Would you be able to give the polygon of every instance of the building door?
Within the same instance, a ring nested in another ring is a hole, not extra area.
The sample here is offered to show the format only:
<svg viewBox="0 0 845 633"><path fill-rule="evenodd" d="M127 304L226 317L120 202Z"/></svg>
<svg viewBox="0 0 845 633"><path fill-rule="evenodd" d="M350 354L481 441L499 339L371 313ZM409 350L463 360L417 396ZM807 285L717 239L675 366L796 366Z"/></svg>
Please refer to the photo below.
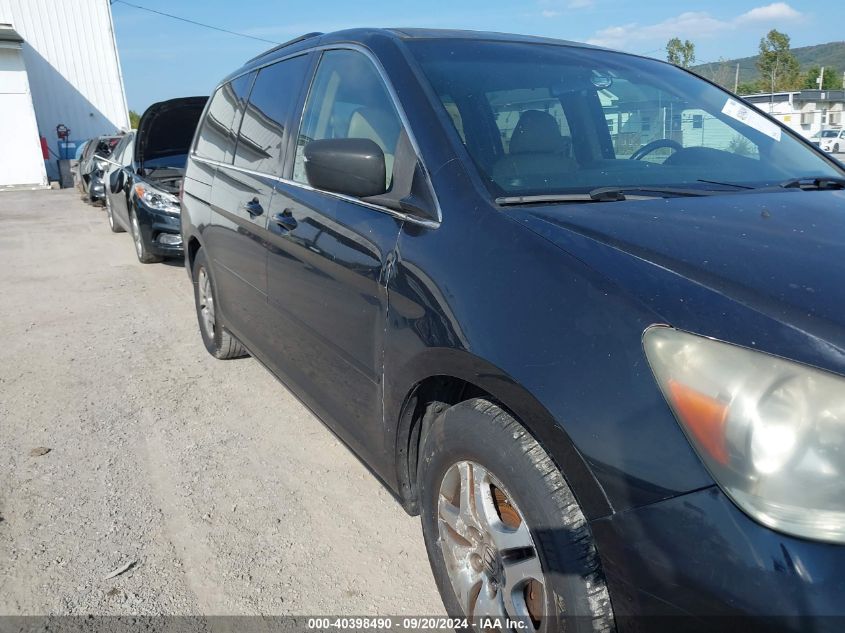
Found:
<svg viewBox="0 0 845 633"><path fill-rule="evenodd" d="M0 147L4 149L0 154L0 187L19 186L47 186L47 178L27 75L20 48L0 48Z"/></svg>

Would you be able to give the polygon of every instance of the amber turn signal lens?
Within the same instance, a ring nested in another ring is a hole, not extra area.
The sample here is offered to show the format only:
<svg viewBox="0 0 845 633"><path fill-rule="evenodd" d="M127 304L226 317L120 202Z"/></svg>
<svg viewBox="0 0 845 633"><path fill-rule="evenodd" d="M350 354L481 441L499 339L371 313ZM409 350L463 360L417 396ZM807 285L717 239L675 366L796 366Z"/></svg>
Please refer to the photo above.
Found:
<svg viewBox="0 0 845 633"><path fill-rule="evenodd" d="M708 452L713 459L722 464L727 464L729 460L725 437L725 423L727 418L728 406L721 402L697 391L673 379L669 379L667 384L670 398L673 406L685 427L694 437L698 444Z"/></svg>

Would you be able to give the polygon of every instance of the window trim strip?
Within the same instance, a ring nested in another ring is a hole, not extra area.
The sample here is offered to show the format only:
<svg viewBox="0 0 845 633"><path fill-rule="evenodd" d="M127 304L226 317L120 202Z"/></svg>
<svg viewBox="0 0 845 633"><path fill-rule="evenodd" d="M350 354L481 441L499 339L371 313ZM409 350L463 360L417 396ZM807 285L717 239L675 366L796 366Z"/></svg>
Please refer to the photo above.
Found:
<svg viewBox="0 0 845 633"><path fill-rule="evenodd" d="M318 189L306 184L266 173L198 156L192 153L191 158L195 161L220 168L230 169L245 174L269 179L287 185L337 198L349 202L387 214L407 222L428 228L435 229L440 226L441 221L426 220L407 214L386 207L344 194Z"/></svg>

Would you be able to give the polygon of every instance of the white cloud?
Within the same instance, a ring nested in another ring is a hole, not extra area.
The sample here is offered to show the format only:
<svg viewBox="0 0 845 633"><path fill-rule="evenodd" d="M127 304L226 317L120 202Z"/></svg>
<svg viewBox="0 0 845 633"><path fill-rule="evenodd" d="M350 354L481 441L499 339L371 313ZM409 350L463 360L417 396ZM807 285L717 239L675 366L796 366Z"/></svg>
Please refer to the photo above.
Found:
<svg viewBox="0 0 845 633"><path fill-rule="evenodd" d="M548 9L544 9L541 11L541 15L546 18L550 18L560 16L561 12L557 10Z"/></svg>
<svg viewBox="0 0 845 633"><path fill-rule="evenodd" d="M802 17L802 14L784 2L776 2L769 5L755 8L747 12L736 18L735 22L739 24L755 22L763 22L793 20Z"/></svg>
<svg viewBox="0 0 845 633"><path fill-rule="evenodd" d="M766 24L773 26L777 23L802 18L802 14L783 1L755 8L731 19L721 20L704 11L696 11L686 12L653 25L642 25L635 23L609 27L596 32L588 41L592 44L614 48L627 48L632 46L663 45L669 38L676 37L698 39L725 33L743 26Z"/></svg>

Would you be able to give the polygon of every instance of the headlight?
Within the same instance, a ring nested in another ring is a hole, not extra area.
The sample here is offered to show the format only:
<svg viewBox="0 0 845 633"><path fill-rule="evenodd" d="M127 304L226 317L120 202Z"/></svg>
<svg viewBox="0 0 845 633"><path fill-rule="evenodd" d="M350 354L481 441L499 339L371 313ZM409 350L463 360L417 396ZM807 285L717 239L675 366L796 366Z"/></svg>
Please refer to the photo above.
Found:
<svg viewBox="0 0 845 633"><path fill-rule="evenodd" d="M664 327L653 327L646 330L643 338L646 354L659 385L688 438L720 487L742 510L761 523L785 533L813 539L845 543L845 379L830 373L763 353Z"/></svg>
<svg viewBox="0 0 845 633"><path fill-rule="evenodd" d="M136 183L134 186L136 194L144 203L152 209L175 215L180 214L180 206L178 198L171 194L156 188L146 183Z"/></svg>

